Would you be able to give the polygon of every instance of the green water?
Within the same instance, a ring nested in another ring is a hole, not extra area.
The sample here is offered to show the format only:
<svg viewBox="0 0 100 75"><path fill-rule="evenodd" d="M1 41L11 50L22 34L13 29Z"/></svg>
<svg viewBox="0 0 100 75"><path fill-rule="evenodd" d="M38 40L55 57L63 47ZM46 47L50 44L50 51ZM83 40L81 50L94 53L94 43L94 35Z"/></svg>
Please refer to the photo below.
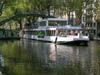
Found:
<svg viewBox="0 0 100 75"><path fill-rule="evenodd" d="M100 75L100 42L93 41L89 43L89 46L74 46L60 45L56 45L52 43L47 43L41 42L30 40L22 40L18 41L1 41L0 44L0 53L2 56L4 60L4 66L0 68L3 73L3 75Z"/></svg>

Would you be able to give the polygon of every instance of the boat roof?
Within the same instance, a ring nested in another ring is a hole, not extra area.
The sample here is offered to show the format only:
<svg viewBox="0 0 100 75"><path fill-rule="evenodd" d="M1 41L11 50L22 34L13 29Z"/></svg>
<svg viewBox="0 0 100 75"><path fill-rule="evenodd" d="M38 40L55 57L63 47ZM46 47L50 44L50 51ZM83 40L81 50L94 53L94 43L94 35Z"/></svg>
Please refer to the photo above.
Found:
<svg viewBox="0 0 100 75"><path fill-rule="evenodd" d="M67 19L59 18L49 18L46 20L51 21L67 21Z"/></svg>
<svg viewBox="0 0 100 75"><path fill-rule="evenodd" d="M83 28L80 26L74 26L70 25L66 25L64 26L51 26L43 27L39 27L39 30L61 30L59 29L64 30L81 30Z"/></svg>
<svg viewBox="0 0 100 75"><path fill-rule="evenodd" d="M62 29L73 30L81 30L83 28L81 26L77 26L65 25L67 26L63 26L56 28L58 29Z"/></svg>
<svg viewBox="0 0 100 75"><path fill-rule="evenodd" d="M59 18L45 18L47 19L43 19L39 22L44 21L69 21L67 19Z"/></svg>
<svg viewBox="0 0 100 75"><path fill-rule="evenodd" d="M80 26L75 26L67 25L65 26L46 26L42 27L42 26L36 29L24 29L24 31L34 31L47 30L81 30L83 28Z"/></svg>

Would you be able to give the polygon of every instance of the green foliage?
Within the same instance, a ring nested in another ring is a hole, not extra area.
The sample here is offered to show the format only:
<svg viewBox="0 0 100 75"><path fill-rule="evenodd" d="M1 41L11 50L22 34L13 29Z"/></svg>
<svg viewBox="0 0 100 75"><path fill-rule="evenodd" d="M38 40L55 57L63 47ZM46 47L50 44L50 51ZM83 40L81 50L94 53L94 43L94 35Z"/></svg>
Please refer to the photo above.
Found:
<svg viewBox="0 0 100 75"><path fill-rule="evenodd" d="M97 0L97 4L96 5L97 9L96 12L97 16L96 17L98 22L100 22L100 0Z"/></svg>
<svg viewBox="0 0 100 75"><path fill-rule="evenodd" d="M15 15L15 14L22 13L23 13L23 14L28 12L29 13L35 13L33 12L37 13L41 13L46 15L50 15L50 10L54 10L54 15L59 15L61 16L72 11L75 11L76 12L76 16L79 18L81 17L82 11L81 13L82 5L82 0L3 0L1 1L5 1L4 4L3 10L2 11L2 15L0 16L0 20L5 19L3 18L8 18ZM26 24L22 22L23 18L18 18L20 19L16 19L17 21L20 25L20 30L22 26L22 24L20 23ZM36 20L36 17L31 17L30 21L31 20L32 22L32 20ZM29 17L25 17L27 21L28 20L29 20ZM15 18L14 21L12 22L15 22Z"/></svg>
<svg viewBox="0 0 100 75"><path fill-rule="evenodd" d="M70 10L74 10L79 12L81 8L82 4L82 0L6 0L4 9L3 10L3 14L1 15L6 16L8 16L15 15L13 14L17 11L24 12L22 13L27 12L35 12L33 11L37 12L41 13L39 12L48 13L48 10L53 10L51 9L59 10L60 8L61 12L63 10L69 11Z"/></svg>
<svg viewBox="0 0 100 75"><path fill-rule="evenodd" d="M27 2L27 0L6 0L5 4L5 8L3 10L3 14L1 15L6 16L10 16L15 15L13 14L17 11L24 12L30 8L30 4L31 3Z"/></svg>

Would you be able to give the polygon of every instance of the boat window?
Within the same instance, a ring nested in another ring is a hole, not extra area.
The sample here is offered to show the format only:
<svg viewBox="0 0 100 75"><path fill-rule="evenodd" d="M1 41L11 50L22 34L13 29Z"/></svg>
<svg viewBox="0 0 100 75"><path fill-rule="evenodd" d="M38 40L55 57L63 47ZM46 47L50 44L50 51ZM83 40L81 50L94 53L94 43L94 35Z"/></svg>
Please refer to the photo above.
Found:
<svg viewBox="0 0 100 75"><path fill-rule="evenodd" d="M37 35L39 33L37 31L33 31L32 33L33 35Z"/></svg>
<svg viewBox="0 0 100 75"><path fill-rule="evenodd" d="M38 37L39 37L43 38L45 35L45 31L38 31L37 33Z"/></svg>
<svg viewBox="0 0 100 75"><path fill-rule="evenodd" d="M50 26L62 26L67 24L67 21L49 21L48 24Z"/></svg>
<svg viewBox="0 0 100 75"><path fill-rule="evenodd" d="M82 31L82 34L88 36L88 34L89 36L88 31L84 31L83 33Z"/></svg>
<svg viewBox="0 0 100 75"><path fill-rule="evenodd" d="M46 26L46 21L42 21L38 24L41 26Z"/></svg>
<svg viewBox="0 0 100 75"><path fill-rule="evenodd" d="M24 31L25 34L27 34L31 35L32 33L32 31Z"/></svg>
<svg viewBox="0 0 100 75"><path fill-rule="evenodd" d="M51 36L51 34L49 30L45 31L47 32L47 36Z"/></svg>
<svg viewBox="0 0 100 75"><path fill-rule="evenodd" d="M68 30L67 33L67 35L78 35L79 31L80 30Z"/></svg>
<svg viewBox="0 0 100 75"><path fill-rule="evenodd" d="M74 34L77 35L78 35L79 31L77 30L75 30Z"/></svg>
<svg viewBox="0 0 100 75"><path fill-rule="evenodd" d="M59 30L58 32L58 36L61 36L66 37L67 35L67 34L66 30Z"/></svg>
<svg viewBox="0 0 100 75"><path fill-rule="evenodd" d="M34 29L37 28L38 28L39 24L37 22L32 25Z"/></svg>
<svg viewBox="0 0 100 75"><path fill-rule="evenodd" d="M47 30L46 33L47 31L47 36L55 36L55 32L57 31L53 30Z"/></svg>

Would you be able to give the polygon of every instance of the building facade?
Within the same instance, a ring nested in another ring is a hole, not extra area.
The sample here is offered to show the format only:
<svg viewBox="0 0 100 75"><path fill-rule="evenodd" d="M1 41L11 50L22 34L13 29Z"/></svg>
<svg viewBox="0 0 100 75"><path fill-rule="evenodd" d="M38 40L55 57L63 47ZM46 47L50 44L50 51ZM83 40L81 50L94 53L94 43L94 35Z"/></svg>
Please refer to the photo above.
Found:
<svg viewBox="0 0 100 75"><path fill-rule="evenodd" d="M97 13L96 11L97 17L96 15L97 23L97 33L99 38L100 36L100 0L98 0L98 4L97 7L98 5L97 9Z"/></svg>
<svg viewBox="0 0 100 75"><path fill-rule="evenodd" d="M97 37L97 28L96 15L96 2L98 1L94 0L83 0L83 4L82 15L82 19L81 23L82 21L82 26L84 29L84 30L88 32L90 36L94 38L95 37Z"/></svg>

